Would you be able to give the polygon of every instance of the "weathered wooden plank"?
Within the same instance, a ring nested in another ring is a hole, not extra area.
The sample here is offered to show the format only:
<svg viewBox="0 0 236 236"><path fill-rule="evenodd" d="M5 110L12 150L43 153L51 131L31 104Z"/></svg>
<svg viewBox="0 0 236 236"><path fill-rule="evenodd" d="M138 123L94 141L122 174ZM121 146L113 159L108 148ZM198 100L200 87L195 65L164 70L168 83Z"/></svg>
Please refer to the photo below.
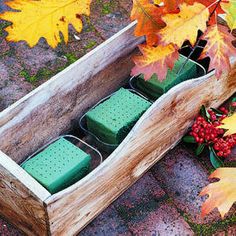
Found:
<svg viewBox="0 0 236 236"><path fill-rule="evenodd" d="M114 91L123 84L130 72L133 65L130 54L138 44L142 42L144 38L137 38L133 36L134 22L127 27L99 46L44 84L20 100L4 111L0 113L0 149L18 163L32 152L53 138L68 131L72 125L72 121L82 115L85 110L103 97Z"/></svg>
<svg viewBox="0 0 236 236"><path fill-rule="evenodd" d="M48 231L48 227L47 216L43 201L50 196L50 193L47 191L37 182L21 168L10 158L0 151L0 215L2 215L15 225L20 229L29 235L38 235L40 236L47 235Z"/></svg>
<svg viewBox="0 0 236 236"><path fill-rule="evenodd" d="M46 201L50 224L50 230L53 235L74 235L79 231L138 179L169 150L179 141L193 121L194 118L202 104L208 106L217 107L228 98L236 91L236 65L235 63L230 75L224 74L221 79L217 80L213 72L208 75L201 78L187 81L175 87L156 101L146 113L141 118L123 142L110 156L106 161L81 181L67 189L57 194L50 197Z"/></svg>

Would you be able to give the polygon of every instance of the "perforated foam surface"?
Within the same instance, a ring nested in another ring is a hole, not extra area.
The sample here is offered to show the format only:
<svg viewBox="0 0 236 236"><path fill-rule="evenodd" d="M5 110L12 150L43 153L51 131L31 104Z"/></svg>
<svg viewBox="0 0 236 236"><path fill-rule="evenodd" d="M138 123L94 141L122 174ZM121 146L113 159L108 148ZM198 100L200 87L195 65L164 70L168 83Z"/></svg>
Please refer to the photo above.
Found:
<svg viewBox="0 0 236 236"><path fill-rule="evenodd" d="M172 71L170 70L168 71L166 79L164 81L160 82L157 77L155 73L150 80L146 81L143 78L143 76L140 76L137 81L137 87L146 94L152 98L157 98L168 91L169 89L182 82L189 79L193 78L197 76L197 65L193 62L189 60L188 61L185 65L182 71L179 75L178 73L183 64L186 60L186 58L180 55L179 59L176 62L174 66Z"/></svg>
<svg viewBox="0 0 236 236"><path fill-rule="evenodd" d="M122 88L119 90L107 100L100 104L92 110L86 114L87 126L88 129L104 142L111 144L119 144L125 137L143 113L150 107L151 103L136 94L133 93L126 89Z"/></svg>
<svg viewBox="0 0 236 236"><path fill-rule="evenodd" d="M89 155L64 138L60 138L34 157L23 164L22 167L32 176L46 188L47 188L49 192L54 193L59 191L76 182L83 177L89 172L91 159L90 155Z"/></svg>

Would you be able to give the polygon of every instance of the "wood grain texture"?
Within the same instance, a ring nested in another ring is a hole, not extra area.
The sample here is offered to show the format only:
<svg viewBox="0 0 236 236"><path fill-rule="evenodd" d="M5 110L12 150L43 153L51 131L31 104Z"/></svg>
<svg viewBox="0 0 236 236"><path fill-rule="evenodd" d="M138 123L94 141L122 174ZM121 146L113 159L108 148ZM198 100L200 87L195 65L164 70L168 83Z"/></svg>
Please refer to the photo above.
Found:
<svg viewBox="0 0 236 236"><path fill-rule="evenodd" d="M75 235L79 231L136 181L155 163L169 150L174 147L181 138L192 123L202 104L204 104L208 107L217 107L236 92L236 65L234 65L230 75L223 74L221 79L217 80L213 72L201 78L187 81L173 88L154 103L145 114L141 118L126 138L121 144L110 156L106 161L81 181L67 189L49 198L44 202L49 206L47 207L50 223L50 229L53 235Z"/></svg>
<svg viewBox="0 0 236 236"><path fill-rule="evenodd" d="M28 235L38 235L40 236L47 235L48 231L47 218L46 211L44 206L43 201L50 196L50 193L48 192L37 182L13 161L3 153L0 150L0 215L2 215L16 226L23 231Z"/></svg>
<svg viewBox="0 0 236 236"><path fill-rule="evenodd" d="M144 38L136 38L132 35L135 24L134 22L127 27L99 46L47 82L42 85L4 111L0 113L0 149L18 163L30 154L53 138L63 133L67 132L72 127L74 119L78 119L89 107L121 86L127 78L133 65L130 54L138 44L142 42Z"/></svg>

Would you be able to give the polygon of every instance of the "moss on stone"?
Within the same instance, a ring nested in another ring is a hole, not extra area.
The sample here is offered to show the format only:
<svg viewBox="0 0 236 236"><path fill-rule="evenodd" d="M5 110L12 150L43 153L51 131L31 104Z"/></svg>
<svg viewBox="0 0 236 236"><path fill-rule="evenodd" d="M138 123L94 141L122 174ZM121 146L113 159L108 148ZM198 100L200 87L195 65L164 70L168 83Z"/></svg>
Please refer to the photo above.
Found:
<svg viewBox="0 0 236 236"><path fill-rule="evenodd" d="M65 54L66 59L67 57L67 65L69 65L75 62L75 60L76 62L78 58L76 57L77 56L72 53L67 53L68 54Z"/></svg>
<svg viewBox="0 0 236 236"><path fill-rule="evenodd" d="M41 68L37 73L36 75L32 75L32 77L29 72L25 69L22 70L19 74L20 76L25 78L25 80L34 85L40 80L46 80L51 78L54 74L54 72L46 68Z"/></svg>
<svg viewBox="0 0 236 236"><path fill-rule="evenodd" d="M4 29L12 24L11 22L3 21L1 21L0 26L0 37L5 36L6 35L6 31Z"/></svg>
<svg viewBox="0 0 236 236"><path fill-rule="evenodd" d="M37 76L35 75L31 76L27 70L25 69L23 69L19 74L20 76L25 78L25 80L32 84L33 84L38 81Z"/></svg>
<svg viewBox="0 0 236 236"><path fill-rule="evenodd" d="M149 201L140 203L141 204L134 204L134 207L130 208L127 211L127 207L124 205L119 205L119 207L117 207L117 211L119 215L124 221L129 222L133 220L134 219L139 220L137 219L142 220L144 216L149 214L152 212L156 211L160 206L160 204L161 204L167 200L168 196L166 195L163 196L163 197L156 199L150 198ZM142 214L139 213L142 212Z"/></svg>
<svg viewBox="0 0 236 236"><path fill-rule="evenodd" d="M112 11L112 4L110 3L104 3L102 9L102 13L103 15L110 14Z"/></svg>
<svg viewBox="0 0 236 236"><path fill-rule="evenodd" d="M45 80L49 79L54 75L53 71L46 68L43 68L39 70L36 75L37 79L37 80L41 80L45 79Z"/></svg>
<svg viewBox="0 0 236 236"><path fill-rule="evenodd" d="M92 40L90 40L85 47L85 49L90 49L94 47L97 43L96 41Z"/></svg>
<svg viewBox="0 0 236 236"><path fill-rule="evenodd" d="M227 230L227 228L235 224L236 222L236 216L233 216L223 220L220 220L211 224L197 224L191 221L190 217L185 213L180 214L182 215L185 221L189 224L193 231L194 231L195 235L200 236L204 235L205 236L210 236L217 232Z"/></svg>
<svg viewBox="0 0 236 236"><path fill-rule="evenodd" d="M82 19L84 19L85 24L83 28L83 31L86 32L91 32L96 31L94 26L91 22L90 18L86 16Z"/></svg>
<svg viewBox="0 0 236 236"><path fill-rule="evenodd" d="M106 15L111 13L116 9L114 8L118 7L118 3L119 2L110 0L109 2L105 2L102 0L97 0L96 3L97 1L97 5L101 6L101 15Z"/></svg>

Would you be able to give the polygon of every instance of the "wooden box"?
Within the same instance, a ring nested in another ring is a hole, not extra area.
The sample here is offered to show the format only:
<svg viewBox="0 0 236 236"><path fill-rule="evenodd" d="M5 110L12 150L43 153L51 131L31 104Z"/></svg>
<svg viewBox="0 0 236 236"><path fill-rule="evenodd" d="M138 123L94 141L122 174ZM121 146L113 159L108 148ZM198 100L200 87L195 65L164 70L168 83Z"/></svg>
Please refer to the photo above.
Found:
<svg viewBox="0 0 236 236"><path fill-rule="evenodd" d="M80 181L60 192L52 195L20 167L19 165L27 156L52 139L67 132L74 126L77 119L94 104L104 97L121 87L127 79L133 66L131 56L136 52L135 47L145 39L133 37L134 22L127 27L92 51L8 108L0 113L0 214L28 235L75 235L159 160L164 156L166 152L174 147L179 141L191 124L201 105L204 104L208 107L217 107L232 95L236 90L236 67L233 57L232 62L233 68L229 74L223 74L221 78L217 80L214 75L214 71L200 78L184 82L173 88L154 103L144 114L126 138L119 146L101 165Z"/></svg>

